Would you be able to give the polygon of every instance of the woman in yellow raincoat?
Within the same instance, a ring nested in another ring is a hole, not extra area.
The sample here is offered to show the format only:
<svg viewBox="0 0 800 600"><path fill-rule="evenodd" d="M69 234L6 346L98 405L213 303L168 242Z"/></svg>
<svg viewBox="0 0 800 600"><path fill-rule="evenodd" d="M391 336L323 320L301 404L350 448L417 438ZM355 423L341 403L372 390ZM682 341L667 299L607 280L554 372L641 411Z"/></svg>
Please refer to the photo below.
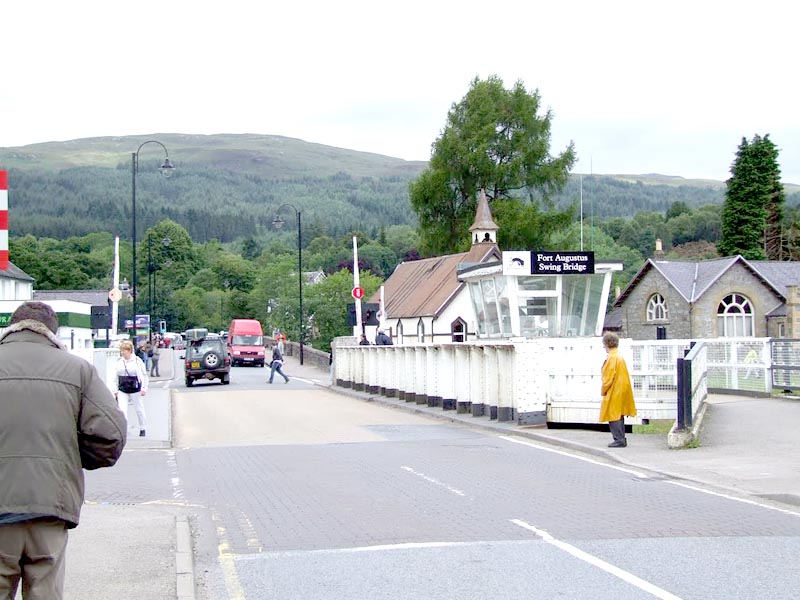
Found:
<svg viewBox="0 0 800 600"><path fill-rule="evenodd" d="M602 342L608 354L602 368L602 385L601 389L602 401L599 420L603 422L607 421L613 438L612 442L607 445L610 447L627 447L625 433L624 416L636 416L636 410L630 376L624 358L620 355L618 350L619 338L614 332L607 332L603 335Z"/></svg>

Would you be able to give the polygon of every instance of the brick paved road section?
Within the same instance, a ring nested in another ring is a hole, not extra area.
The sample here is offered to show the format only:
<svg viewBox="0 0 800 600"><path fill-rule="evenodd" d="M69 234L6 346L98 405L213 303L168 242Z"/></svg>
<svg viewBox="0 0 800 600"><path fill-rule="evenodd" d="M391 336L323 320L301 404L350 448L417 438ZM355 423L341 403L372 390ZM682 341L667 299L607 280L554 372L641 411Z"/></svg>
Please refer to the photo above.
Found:
<svg viewBox="0 0 800 600"><path fill-rule="evenodd" d="M530 535L510 523L510 518L530 522L559 538L588 540L599 539L728 536L800 536L800 517L686 489L655 478L639 478L634 475L460 429L442 437L448 428L436 425L430 440L423 429L415 426L405 434L414 441L321 445L243 447L187 450L177 456L189 501L204 504L222 517L236 553L247 553L256 547L267 551L341 548L414 542L510 540L529 539ZM246 532L241 532L241 522L248 523Z"/></svg>
<svg viewBox="0 0 800 600"><path fill-rule="evenodd" d="M86 490L85 495L87 502L113 504L140 504L148 502L171 502L175 501L172 483L174 458L174 452L170 450L132 450L126 449L115 467L85 472Z"/></svg>
<svg viewBox="0 0 800 600"><path fill-rule="evenodd" d="M553 546L511 520L520 520L674 596L707 600L758 597L795 599L800 593L793 557L800 548L800 516L676 486L670 480L646 477L460 428L439 425L369 426L385 441L312 445L279 445L185 450L176 455L189 500L209 507L231 548L238 586L244 598L321 599L395 598L399 599L502 598L641 598L652 597L634 585Z"/></svg>

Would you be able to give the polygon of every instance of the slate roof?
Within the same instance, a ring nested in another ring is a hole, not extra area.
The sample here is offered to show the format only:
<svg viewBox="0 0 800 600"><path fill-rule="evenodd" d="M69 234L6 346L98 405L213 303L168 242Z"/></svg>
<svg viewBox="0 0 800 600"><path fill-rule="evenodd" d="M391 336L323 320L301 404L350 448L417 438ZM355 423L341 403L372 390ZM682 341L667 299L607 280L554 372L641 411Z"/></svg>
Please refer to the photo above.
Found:
<svg viewBox="0 0 800 600"><path fill-rule="evenodd" d="M727 271L735 264L740 263L785 302L787 295L787 285L800 285L800 262L790 261L748 261L738 254L737 256L701 261L669 261L649 259L614 303L615 308L620 306L650 270L655 269L676 289L687 302L694 303Z"/></svg>
<svg viewBox="0 0 800 600"><path fill-rule="evenodd" d="M33 300L39 301L68 300L85 303L94 306L107 305L109 290L42 290L33 292Z"/></svg>
<svg viewBox="0 0 800 600"><path fill-rule="evenodd" d="M9 260L9 265L7 269L4 270L0 270L0 278L14 279L23 281L32 282L36 280L15 265Z"/></svg>

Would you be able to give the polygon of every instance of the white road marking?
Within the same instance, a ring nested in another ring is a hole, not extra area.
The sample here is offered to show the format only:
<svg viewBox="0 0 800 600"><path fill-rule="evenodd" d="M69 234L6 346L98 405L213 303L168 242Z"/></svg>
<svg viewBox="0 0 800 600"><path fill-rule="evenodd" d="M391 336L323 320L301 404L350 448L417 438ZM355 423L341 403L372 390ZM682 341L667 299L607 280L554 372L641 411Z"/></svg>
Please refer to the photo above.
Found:
<svg viewBox="0 0 800 600"><path fill-rule="evenodd" d="M402 469L419 477L435 485L442 487L447 490L459 496L463 497L466 495L463 491L459 490L439 481L432 477L424 474L420 472L416 471L412 468L407 466L401 466L401 470Z"/></svg>
<svg viewBox="0 0 800 600"><path fill-rule="evenodd" d="M785 509L772 506L756 501L730 495L705 489L688 484L676 481L664 481L667 483L695 491L743 503L752 505L790 515L797 517L800 517L800 513L789 509Z"/></svg>
<svg viewBox="0 0 800 600"><path fill-rule="evenodd" d="M181 480L179 476L179 470L177 466L176 455L174 450L167 451L167 462L171 475L171 482L173 498L177 500L184 500L184 495Z"/></svg>
<svg viewBox="0 0 800 600"><path fill-rule="evenodd" d="M262 560L266 557L273 558L281 558L297 556L305 556L311 554L343 554L402 550L415 549L438 548L485 545L489 542L410 542L403 543L345 548L341 548L306 550L292 550L286 551L268 552L261 554L253 554L243 555L236 558L238 562Z"/></svg>
<svg viewBox="0 0 800 600"><path fill-rule="evenodd" d="M596 460L585 457L566 451L559 450L512 437L508 436L499 436L501 439L535 448L544 451L553 453L583 461L592 464L616 470L636 476L637 478L646 479L650 477L641 472L618 466L609 464Z"/></svg>
<svg viewBox="0 0 800 600"><path fill-rule="evenodd" d="M593 566L597 567L610 574L662 600L681 600L679 597L624 570L578 548L555 538L548 533L518 519L510 519L511 522L534 533L544 541Z"/></svg>

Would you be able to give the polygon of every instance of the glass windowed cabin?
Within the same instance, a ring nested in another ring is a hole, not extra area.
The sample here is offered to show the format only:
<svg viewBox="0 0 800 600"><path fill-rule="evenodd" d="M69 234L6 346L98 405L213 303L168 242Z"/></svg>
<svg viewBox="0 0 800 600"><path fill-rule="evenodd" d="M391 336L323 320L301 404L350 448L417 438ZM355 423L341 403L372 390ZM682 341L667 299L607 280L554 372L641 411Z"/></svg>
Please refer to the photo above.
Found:
<svg viewBox="0 0 800 600"><path fill-rule="evenodd" d="M620 262L595 262L591 256L591 272L574 273L570 270L553 270L544 274L530 264L537 254L533 252L503 252L503 262L459 266L458 279L467 283L475 319L475 329L480 339L495 338L516 338L590 336L601 336L613 272L623 270ZM591 255L591 253L546 253L555 256ZM515 261L520 255L526 259L522 265Z"/></svg>

